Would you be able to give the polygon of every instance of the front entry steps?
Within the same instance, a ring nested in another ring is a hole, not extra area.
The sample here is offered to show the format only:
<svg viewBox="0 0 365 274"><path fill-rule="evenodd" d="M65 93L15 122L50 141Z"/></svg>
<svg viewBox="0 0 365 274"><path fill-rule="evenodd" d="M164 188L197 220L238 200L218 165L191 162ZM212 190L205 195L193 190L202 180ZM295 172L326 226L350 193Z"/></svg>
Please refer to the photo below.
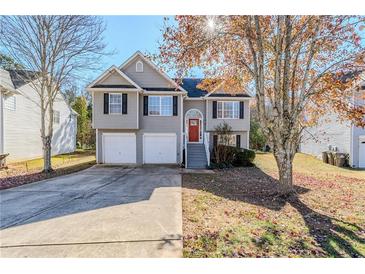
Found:
<svg viewBox="0 0 365 274"><path fill-rule="evenodd" d="M194 169L203 169L207 168L207 161L205 149L204 144L187 144L187 167L185 168Z"/></svg>

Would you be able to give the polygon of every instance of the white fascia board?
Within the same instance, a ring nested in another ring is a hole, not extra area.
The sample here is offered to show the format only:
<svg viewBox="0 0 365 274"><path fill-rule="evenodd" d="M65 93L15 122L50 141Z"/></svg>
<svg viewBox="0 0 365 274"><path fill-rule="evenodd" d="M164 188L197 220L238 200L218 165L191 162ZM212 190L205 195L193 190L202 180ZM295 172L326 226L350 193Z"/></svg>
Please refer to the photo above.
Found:
<svg viewBox="0 0 365 274"><path fill-rule="evenodd" d="M186 97L185 100L192 101L202 101L206 99L203 97Z"/></svg>
<svg viewBox="0 0 365 274"><path fill-rule="evenodd" d="M178 91L145 91L144 89L143 94L150 95L184 95L185 93L186 92Z"/></svg>
<svg viewBox="0 0 365 274"><path fill-rule="evenodd" d="M134 91L139 93L142 90L131 88L87 88L85 89L89 92L94 92L92 91L99 92L127 92L131 91L132 92Z"/></svg>
<svg viewBox="0 0 365 274"><path fill-rule="evenodd" d="M205 97L205 100L212 100L229 101L243 101L255 99L252 97Z"/></svg>

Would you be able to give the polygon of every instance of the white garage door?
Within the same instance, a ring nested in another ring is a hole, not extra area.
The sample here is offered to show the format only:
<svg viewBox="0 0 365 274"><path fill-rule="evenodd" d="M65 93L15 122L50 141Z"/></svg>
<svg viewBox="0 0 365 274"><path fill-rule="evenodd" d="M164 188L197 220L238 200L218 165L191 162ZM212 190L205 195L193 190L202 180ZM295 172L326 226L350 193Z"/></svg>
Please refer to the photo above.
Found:
<svg viewBox="0 0 365 274"><path fill-rule="evenodd" d="M361 168L365 168L365 136L360 136L359 139L359 167Z"/></svg>
<svg viewBox="0 0 365 274"><path fill-rule="evenodd" d="M111 164L136 164L136 135L128 133L103 133L103 141L104 163Z"/></svg>
<svg viewBox="0 0 365 274"><path fill-rule="evenodd" d="M177 154L176 134L144 134L144 163L153 163L157 164L168 163L176 163Z"/></svg>

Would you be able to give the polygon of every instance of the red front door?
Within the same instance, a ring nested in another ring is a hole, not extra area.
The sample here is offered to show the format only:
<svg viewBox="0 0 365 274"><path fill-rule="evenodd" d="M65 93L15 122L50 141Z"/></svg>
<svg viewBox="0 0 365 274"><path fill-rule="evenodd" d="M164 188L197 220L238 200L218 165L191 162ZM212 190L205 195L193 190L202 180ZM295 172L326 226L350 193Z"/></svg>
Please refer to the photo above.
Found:
<svg viewBox="0 0 365 274"><path fill-rule="evenodd" d="M189 119L189 142L199 142L199 119Z"/></svg>

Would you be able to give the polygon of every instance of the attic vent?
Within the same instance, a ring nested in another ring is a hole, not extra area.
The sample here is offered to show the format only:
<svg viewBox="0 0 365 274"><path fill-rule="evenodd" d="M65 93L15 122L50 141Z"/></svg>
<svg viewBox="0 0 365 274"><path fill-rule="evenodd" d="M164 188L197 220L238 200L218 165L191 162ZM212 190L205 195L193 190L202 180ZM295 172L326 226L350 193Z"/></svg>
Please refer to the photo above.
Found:
<svg viewBox="0 0 365 274"><path fill-rule="evenodd" d="M136 72L143 72L143 62L142 61L138 61L137 63L136 61Z"/></svg>

